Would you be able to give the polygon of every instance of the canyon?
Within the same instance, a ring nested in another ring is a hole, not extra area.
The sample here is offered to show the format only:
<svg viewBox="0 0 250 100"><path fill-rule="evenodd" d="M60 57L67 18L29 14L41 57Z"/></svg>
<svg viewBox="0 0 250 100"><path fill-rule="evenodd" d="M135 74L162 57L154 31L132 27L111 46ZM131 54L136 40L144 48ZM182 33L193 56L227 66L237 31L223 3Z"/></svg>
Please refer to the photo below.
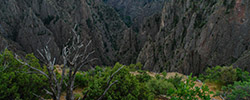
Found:
<svg viewBox="0 0 250 100"><path fill-rule="evenodd" d="M62 63L61 50L67 45L67 41L72 38L72 29L77 24L76 31L81 37L85 44L92 40L89 51L96 51L90 58L99 58L84 68L97 65L104 66L111 66L118 62L127 65L139 62L143 64L143 69L155 72L161 72L165 70L169 72L179 72L185 74L195 73L194 75L201 73L208 67L213 67L217 65L238 67L244 70L250 71L250 33L249 29L250 23L250 4L249 0L201 0L197 1L193 0L0 0L0 50L7 48L21 56L31 52L39 58L39 53L36 51L44 48L47 44L53 57L57 58L57 64Z"/></svg>

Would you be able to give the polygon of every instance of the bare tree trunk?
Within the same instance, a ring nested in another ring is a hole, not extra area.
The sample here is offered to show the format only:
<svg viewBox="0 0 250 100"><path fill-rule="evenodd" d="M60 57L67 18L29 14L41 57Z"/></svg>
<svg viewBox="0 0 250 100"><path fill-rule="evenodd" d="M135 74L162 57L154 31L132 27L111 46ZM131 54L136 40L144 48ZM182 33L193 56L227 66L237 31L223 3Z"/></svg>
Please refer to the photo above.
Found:
<svg viewBox="0 0 250 100"><path fill-rule="evenodd" d="M69 86L67 87L66 100L74 100L73 89L72 90L71 86Z"/></svg>
<svg viewBox="0 0 250 100"><path fill-rule="evenodd" d="M39 50L39 52L43 58L45 64L46 62L47 66L47 70L48 74L42 70L36 68L32 66L25 62L23 62L19 59L18 58L16 54L16 60L24 65L25 65L34 70L45 76L46 76L47 80L48 78L49 84L50 86L48 87L52 90L51 91L44 89L47 93L48 94L52 96L53 100L60 100L61 92L62 83L59 83L57 79L56 75L54 71L55 59L52 60L49 51L48 47L46 45L46 48L41 50L45 52L44 53L43 55ZM35 95L38 97L40 96Z"/></svg>
<svg viewBox="0 0 250 100"><path fill-rule="evenodd" d="M71 84L74 82L73 77L71 73L72 73L72 69L70 69L69 74L68 87L67 85L66 98L68 100L74 100L74 96L73 92L74 84Z"/></svg>
<svg viewBox="0 0 250 100"><path fill-rule="evenodd" d="M95 51L89 52L88 53L88 48L91 43L91 39L85 46L85 48L82 47L84 47L83 41L81 41L80 37L81 36L77 34L75 28L76 30L77 24L76 26L75 24L74 29L72 29L73 35L73 39L69 42L71 42L71 44L70 46L68 45L63 48L62 54L64 62L63 70L61 76L61 80L57 79L57 76L56 76L54 67L55 63L55 58L51 57L51 54L49 49L47 45L46 44L45 48L40 51L38 49L38 52L42 58L43 62L47 65L47 73L43 71L33 67L27 63L22 61L16 57L17 61L18 61L23 64L45 76L48 80L50 85L50 87L49 87L51 91L44 89L47 93L48 94L52 96L53 100L60 100L61 95L62 91L62 85L64 81L64 78L67 77L69 78L68 82L64 85L66 85L66 99L69 100L74 100L74 93L73 95L75 77L76 73L85 65L94 60L97 60L94 58L89 60L89 56L93 54L94 52ZM65 72L66 68L69 68L70 71L66 74ZM82 48L84 49L83 52L80 52L81 49L82 51Z"/></svg>
<svg viewBox="0 0 250 100"><path fill-rule="evenodd" d="M74 80L72 78L70 81L69 87L68 85L67 90L66 99L69 100L74 100L74 96L73 92L74 88Z"/></svg>
<svg viewBox="0 0 250 100"><path fill-rule="evenodd" d="M65 55L64 60L66 60L67 64L65 65L69 68L69 72L68 75L69 79L67 83L66 98L68 100L74 100L74 94L73 94L75 78L76 73L85 65L90 62L96 59L94 58L89 60L89 56L93 54L95 52L93 51L88 53L88 48L91 43L91 39L84 47L83 41L81 41L80 35L78 35L75 29L76 29L77 25L75 25L75 26L72 30L73 34L73 37L71 41L71 45L70 47L66 47L65 51ZM83 52L80 51L83 49Z"/></svg>

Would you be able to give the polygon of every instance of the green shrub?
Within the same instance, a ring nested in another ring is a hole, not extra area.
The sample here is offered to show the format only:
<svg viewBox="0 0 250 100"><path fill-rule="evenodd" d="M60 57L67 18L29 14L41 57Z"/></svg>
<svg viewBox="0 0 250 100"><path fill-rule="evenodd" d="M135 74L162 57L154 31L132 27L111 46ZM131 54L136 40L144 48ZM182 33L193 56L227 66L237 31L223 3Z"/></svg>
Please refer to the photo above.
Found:
<svg viewBox="0 0 250 100"><path fill-rule="evenodd" d="M87 87L88 85L89 78L87 73L81 72L77 73L76 72L75 83L74 85L76 86L83 87Z"/></svg>
<svg viewBox="0 0 250 100"><path fill-rule="evenodd" d="M166 80L171 83L176 87L174 88L178 88L178 87L181 82L183 77L182 76L178 76L177 74L173 77L171 77Z"/></svg>
<svg viewBox="0 0 250 100"><path fill-rule="evenodd" d="M81 99L81 94L74 94L74 96L75 100L79 100L80 97Z"/></svg>
<svg viewBox="0 0 250 100"><path fill-rule="evenodd" d="M235 83L233 82L237 80L237 76L236 69L235 69L232 67L223 67L221 70L221 74L220 79L223 84L230 84Z"/></svg>
<svg viewBox="0 0 250 100"><path fill-rule="evenodd" d="M199 78L203 81L206 81L213 82L226 85L231 84L238 79L237 73L236 68L235 70L232 66L230 67L225 67L217 66L212 68L210 68L212 69L208 68L203 75L202 73Z"/></svg>
<svg viewBox="0 0 250 100"><path fill-rule="evenodd" d="M159 80L162 79L166 79L159 74L157 74L156 73L155 78Z"/></svg>
<svg viewBox="0 0 250 100"><path fill-rule="evenodd" d="M223 92L224 93L219 94L225 97L226 99L231 100L248 100L250 97L250 83L249 81L246 81L242 82L236 82L232 85L225 86L222 88Z"/></svg>
<svg viewBox="0 0 250 100"><path fill-rule="evenodd" d="M196 87L194 81L196 81L197 78L192 78L192 74L191 74L186 81L187 82L182 82L182 80L178 87L175 91L168 91L168 95L172 96L171 97L171 100L199 100L197 99L206 100L210 100L211 98L210 99L210 94L212 94L212 93L207 86L203 85L202 87Z"/></svg>
<svg viewBox="0 0 250 100"><path fill-rule="evenodd" d="M128 99L130 100L137 99L141 100L142 99L153 99L153 95L149 90L143 83L139 83L139 80L133 75L129 73L130 69L126 66L125 66L117 73L116 73L111 82L112 83L117 80L117 83L116 83L108 90L103 99L114 100L124 100ZM107 87L107 83L108 81L110 76L122 66L121 64L117 63L112 69L108 67L100 70L98 66L95 70L99 70L97 71L92 71L90 74L93 72L95 72L92 78L89 82L89 86L87 89L87 91L89 91L86 98L89 99L98 99L98 97L100 97L108 86ZM85 94L86 91L82 92Z"/></svg>
<svg viewBox="0 0 250 100"><path fill-rule="evenodd" d="M24 66L16 60L11 52L7 50L6 50L1 54L0 55L0 77L0 99L5 99L5 100L9 99L12 100L16 99L33 100L38 100L38 99L34 94L42 96L46 98L47 97L48 97L43 90L45 88L49 89L48 88L49 86L47 82L47 78L45 76L35 73L30 73L35 71L30 69L26 66ZM27 62L31 65L41 70L43 70L42 66L41 68L38 59L35 58L34 55L30 54L26 56Z"/></svg>
<svg viewBox="0 0 250 100"><path fill-rule="evenodd" d="M143 65L139 62L135 64L131 64L128 66L131 71L134 71L141 70Z"/></svg>
<svg viewBox="0 0 250 100"><path fill-rule="evenodd" d="M137 70L137 72L142 73L147 72L144 70Z"/></svg>
<svg viewBox="0 0 250 100"><path fill-rule="evenodd" d="M237 81L248 81L250 79L250 75L249 72L245 71L243 71L239 68L236 68L237 76Z"/></svg>
<svg viewBox="0 0 250 100"><path fill-rule="evenodd" d="M165 80L161 79L153 79L149 81L148 81L146 85L147 85L148 88L149 86L150 91L154 93L156 95L166 95L167 93L167 91L171 90L171 91L175 90L175 88L173 84Z"/></svg>
<svg viewBox="0 0 250 100"><path fill-rule="evenodd" d="M217 81L220 77L221 75L220 74L221 66L215 66L217 67L209 68L206 69L204 74L200 74L199 77L200 80L205 81Z"/></svg>
<svg viewBox="0 0 250 100"><path fill-rule="evenodd" d="M139 81L139 82L143 83L144 82L148 82L152 77L151 76L146 73L148 72L142 72L138 75L136 75L136 77Z"/></svg>
<svg viewBox="0 0 250 100"><path fill-rule="evenodd" d="M163 77L165 78L167 76L167 72L164 70L162 73Z"/></svg>

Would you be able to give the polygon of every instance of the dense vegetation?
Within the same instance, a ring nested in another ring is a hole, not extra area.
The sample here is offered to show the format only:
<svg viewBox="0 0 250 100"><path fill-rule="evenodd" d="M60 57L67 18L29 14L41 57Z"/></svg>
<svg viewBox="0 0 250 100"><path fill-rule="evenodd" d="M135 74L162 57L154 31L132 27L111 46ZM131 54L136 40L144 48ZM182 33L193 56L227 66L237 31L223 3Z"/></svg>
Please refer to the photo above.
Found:
<svg viewBox="0 0 250 100"><path fill-rule="evenodd" d="M104 99L115 100L123 100L130 99L128 100L140 99L138 100L147 99L153 99L154 96L153 95L149 90L149 88L144 85L145 83L139 81L134 75L130 74L130 72L129 68L125 66L114 76L111 82L112 83L117 80L119 80L108 90L109 91L105 94ZM108 86L107 83L111 75L122 66L124 66L118 63L112 68L108 67L107 67L103 69L97 66L95 70L89 72L89 74L92 74L91 78L89 78L90 80L89 85L87 89L90 92L87 94L87 98L90 99L99 99L96 97L99 97L105 90Z"/></svg>
<svg viewBox="0 0 250 100"><path fill-rule="evenodd" d="M131 64L130 66L126 66L114 77L112 82L116 80L119 82L112 86L109 90L105 95L105 99L111 100L112 99L122 99L136 100L134 99L143 100L152 100L157 97L161 96L175 100L185 99L187 100L191 100L201 98L205 100L211 100L210 96L211 92L209 91L207 86L197 87L193 86L195 85L194 81L196 81L196 78L192 78L190 74L189 78L185 81L187 82L182 81L182 77L177 76L166 79L165 77L167 73L162 75L157 75L156 77L152 77L147 74L147 72L139 70L139 74L137 75L133 75L130 73L131 69ZM97 97L101 95L105 90L107 86L107 82L109 78L116 70L122 66L121 64L117 63L113 68L107 67L103 69L99 67L96 67L96 69L88 72L86 75L88 77L89 81L88 87L83 93L84 95L87 91L88 92L87 97L89 99L99 99L95 97Z"/></svg>
<svg viewBox="0 0 250 100"><path fill-rule="evenodd" d="M176 75L167 79L168 72L163 72L154 76L148 74L148 72L141 70L142 65L139 63L125 66L118 63L113 67L101 67L97 66L95 69L84 72L79 72L76 74L75 85L76 88L83 88L82 94L75 94L75 98L92 99L97 99L103 95L103 100L127 100L125 99L134 100L153 100L159 98L165 98L173 100L179 100L183 99L188 100L195 100L199 99L206 100L210 100L211 95L216 93L211 92L207 86L203 85L200 87L195 86L195 82L199 79L191 76L192 74L186 78ZM15 58L11 51L5 50L0 56L0 99L15 99L34 100L39 99L38 96L41 96L45 98L52 98L43 90L49 88L48 80L42 75L36 73L36 71L32 70L18 62ZM205 73L200 75L198 78L204 82L213 82L221 86L217 94L227 99L233 100L238 99L245 99L250 98L250 78L249 73L242 70L238 68L217 66L213 68L208 68ZM44 67L39 64L39 60L35 58L33 54L28 54L25 58L29 64L41 70L45 70ZM135 71L137 74L130 73ZM64 80L67 82L67 79Z"/></svg>
<svg viewBox="0 0 250 100"><path fill-rule="evenodd" d="M45 92L46 91L42 91L43 89L48 87L48 82L47 84L46 79L44 76L37 74L32 70L31 70L26 66L24 66L17 61L16 60L11 52L7 50L6 50L1 54L0 55L0 99L3 100L9 99L10 100L17 100L21 99L28 100L33 100L37 98L35 95L41 95L45 97L46 97ZM42 68L39 63L38 59L35 58L33 54L28 54L25 58L28 60L29 64L40 69L42 69Z"/></svg>
<svg viewBox="0 0 250 100"><path fill-rule="evenodd" d="M250 79L249 72L245 71L240 70L242 69L236 68L231 67L233 66L228 67L224 66L223 67L219 66L215 66L217 67L209 68L205 71L205 73L200 75L200 79L206 82L212 82L218 85L219 89L219 90L216 95L220 95L225 98L231 100L245 100L250 98Z"/></svg>

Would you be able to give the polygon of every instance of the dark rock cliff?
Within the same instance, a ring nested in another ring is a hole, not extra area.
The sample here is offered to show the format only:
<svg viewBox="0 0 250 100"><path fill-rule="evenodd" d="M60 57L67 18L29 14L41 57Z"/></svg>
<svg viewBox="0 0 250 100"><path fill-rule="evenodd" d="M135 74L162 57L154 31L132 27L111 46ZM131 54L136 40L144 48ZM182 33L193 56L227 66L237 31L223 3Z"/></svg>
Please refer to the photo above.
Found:
<svg viewBox="0 0 250 100"><path fill-rule="evenodd" d="M250 23L250 8L250 0L157 0L1 0L0 5L0 51L7 47L18 54L33 53L38 56L37 51L48 44L54 57L58 58L58 63L60 63L60 58L61 50L71 36L71 31L75 24L77 24L77 31L82 37L83 41L94 40L89 49L97 51L92 57L98 58L98 60L89 65L113 65L116 61L125 64L140 62L144 65L144 69L159 72L164 70L171 71L176 71L188 74L192 72L196 74L201 72L207 67L211 67L217 65L232 65L250 71L250 33L249 29Z"/></svg>
<svg viewBox="0 0 250 100"><path fill-rule="evenodd" d="M225 65L229 66L233 64L236 67L240 67L249 71L249 65L250 57L249 59L250 33L249 29L250 23L249 15L250 11L249 7L250 3L249 0L201 0L197 1L187 0L169 0L169 2L165 4L161 14L158 16L153 16L152 18L145 22L145 24L141 31L140 35L148 38L145 44L141 51L137 60L141 62L145 65L145 69L156 71L160 71L164 70L171 71L176 71L181 72L187 74L192 72L196 74L202 72L206 67L210 67L218 65Z"/></svg>
<svg viewBox="0 0 250 100"><path fill-rule="evenodd" d="M132 58L135 63L136 56L134 56L135 48L135 33L129 28L128 28L120 18L117 13L113 8L106 5L99 1L85 0L2 0L0 3L1 34L0 44L5 44L0 48L3 49L7 44L12 45L17 45L12 50L18 49L19 51L23 51L26 53L33 53L38 56L37 50L44 48L48 44L54 57L58 58L58 62L60 62L60 54L61 50L66 43L71 37L71 31L75 24L77 24L77 32L82 35L82 40L85 41L93 40L90 49L94 50L96 51L93 57L98 58L98 61L92 63L97 65L111 65L118 61L126 63L131 63ZM119 58L124 58L120 60Z"/></svg>
<svg viewBox="0 0 250 100"><path fill-rule="evenodd" d="M103 0L106 4L111 6L112 7L120 14L120 16L124 22L125 22L128 27L132 26L135 31L138 31L140 27L142 22L150 16L161 12L164 2L169 0Z"/></svg>

